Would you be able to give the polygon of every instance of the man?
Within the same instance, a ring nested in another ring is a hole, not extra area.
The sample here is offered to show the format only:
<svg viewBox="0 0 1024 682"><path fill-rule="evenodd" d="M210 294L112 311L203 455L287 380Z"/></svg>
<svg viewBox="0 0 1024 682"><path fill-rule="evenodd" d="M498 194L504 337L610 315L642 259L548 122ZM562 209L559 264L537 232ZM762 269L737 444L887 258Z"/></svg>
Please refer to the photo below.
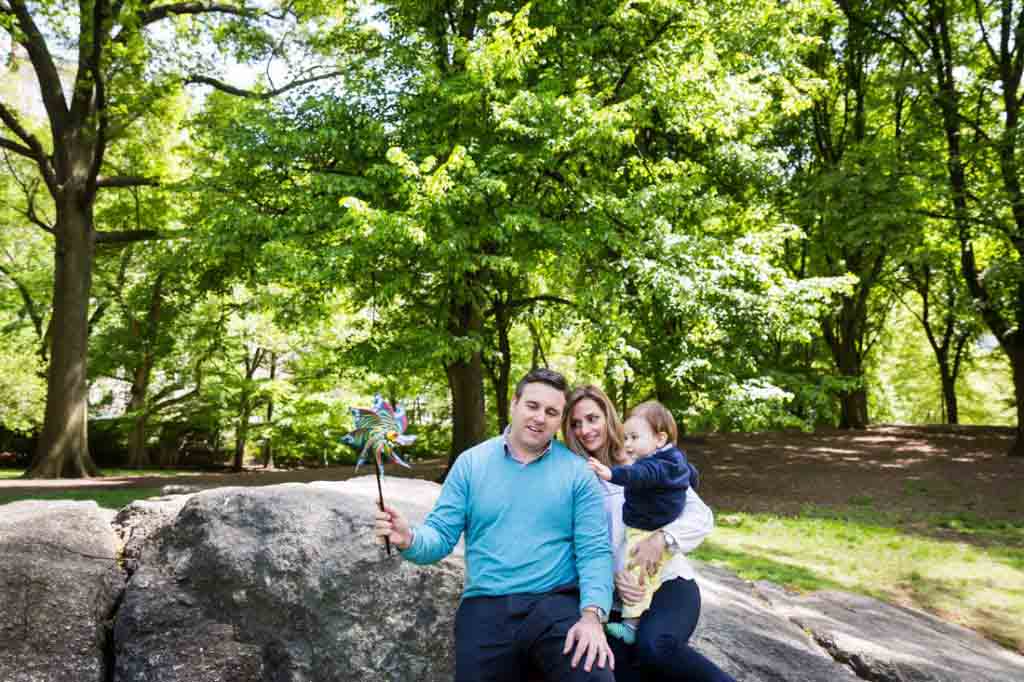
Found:
<svg viewBox="0 0 1024 682"><path fill-rule="evenodd" d="M602 627L612 601L612 560L600 486L584 460L553 439L565 406L567 383L562 375L547 369L534 369L517 384L507 431L461 454L449 472L438 501L422 526L412 529L402 515L388 505L377 513L376 534L382 543L385 536L410 560L422 564L436 562L451 552L463 531L466 535L466 582L455 625L457 682L524 680L530 666L541 671L547 681L613 680L614 660Z"/></svg>

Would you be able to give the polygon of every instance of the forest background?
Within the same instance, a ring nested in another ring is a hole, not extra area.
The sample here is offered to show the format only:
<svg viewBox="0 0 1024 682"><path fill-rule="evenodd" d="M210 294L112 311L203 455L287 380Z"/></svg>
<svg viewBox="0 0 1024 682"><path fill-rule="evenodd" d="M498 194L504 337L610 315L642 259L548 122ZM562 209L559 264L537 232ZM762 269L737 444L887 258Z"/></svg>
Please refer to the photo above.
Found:
<svg viewBox="0 0 1024 682"><path fill-rule="evenodd" d="M654 397L671 406L686 433L865 426L876 421L1008 424L1018 429L1010 454L1024 456L1024 211L1019 168L1024 38L1024 7L1014 2L865 1L433 2L81 0L0 0L0 32L7 40L0 97L0 447L39 478L90 476L101 466L205 465L256 457L282 465L352 461L337 438L351 427L347 410L379 393L406 406L417 440L412 457L456 453L505 427L513 381L533 365L551 365L571 379L600 383L621 408Z"/></svg>

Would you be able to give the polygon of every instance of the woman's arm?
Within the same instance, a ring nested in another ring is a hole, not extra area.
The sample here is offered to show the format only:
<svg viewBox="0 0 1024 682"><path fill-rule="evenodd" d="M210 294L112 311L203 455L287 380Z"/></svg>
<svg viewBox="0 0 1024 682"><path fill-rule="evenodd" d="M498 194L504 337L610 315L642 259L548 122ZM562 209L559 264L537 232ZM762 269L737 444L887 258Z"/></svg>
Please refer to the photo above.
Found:
<svg viewBox="0 0 1024 682"><path fill-rule="evenodd" d="M711 510L693 489L689 487L686 494L686 499L683 513L674 521L663 527L660 531L673 539L667 543L671 552L687 554L697 548L714 528L714 517Z"/></svg>
<svg viewBox="0 0 1024 682"><path fill-rule="evenodd" d="M710 509L700 498L697 493L691 488L687 489L684 510L678 518L635 546L627 562L627 569L638 566L643 568L650 575L656 575L663 553L666 548L673 553L687 553L698 547L714 527L713 515Z"/></svg>

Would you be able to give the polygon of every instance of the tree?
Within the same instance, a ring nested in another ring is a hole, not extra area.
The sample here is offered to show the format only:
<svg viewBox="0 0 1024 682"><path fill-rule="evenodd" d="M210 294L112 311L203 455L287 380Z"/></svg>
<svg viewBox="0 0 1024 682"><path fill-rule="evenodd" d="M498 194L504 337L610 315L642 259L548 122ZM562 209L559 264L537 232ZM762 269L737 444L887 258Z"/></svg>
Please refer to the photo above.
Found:
<svg viewBox="0 0 1024 682"><path fill-rule="evenodd" d="M956 386L961 369L970 356L971 346L976 341L982 330L980 323L970 305L971 301L954 259L941 253L920 254L916 260L904 264L901 275L907 290L912 291L920 300L920 307L913 307L903 301L920 324L926 335L937 365L942 393L942 417L946 424L960 424Z"/></svg>
<svg viewBox="0 0 1024 682"><path fill-rule="evenodd" d="M1024 7L1012 2L948 2L943 0L897 1L893 11L896 22L873 23L874 30L897 46L908 61L916 67L921 87L930 95L931 120L943 137L948 209L943 214L960 246L960 272L980 315L1009 358L1013 374L1018 421L1016 438L1008 454L1024 457L1024 278L1020 265L1024 252L1024 203L1020 173L1020 118L1024 95Z"/></svg>
<svg viewBox="0 0 1024 682"><path fill-rule="evenodd" d="M923 221L911 212L916 196L907 179L906 149L907 87L899 64L894 64L884 42L868 29L869 20L881 12L884 4L870 0L838 0L833 12L820 17L813 30L818 47L807 56L807 68L821 80L811 92L814 102L797 123L798 131L791 140L797 161L793 177L785 189L796 222L807 231L809 238L790 248L790 267L796 276L838 276L851 272L857 280L851 292L837 297L833 307L820 320L821 333L843 385L839 392L840 428L865 428L869 422L865 361L884 321L891 302L873 295L890 275Z"/></svg>
<svg viewBox="0 0 1024 682"><path fill-rule="evenodd" d="M267 29L266 21L296 16L290 4L276 14L246 0L223 2L113 2L109 0L86 0L71 8L51 0L31 4L25 0L5 0L0 3L0 25L14 43L23 48L36 78L49 127L49 140L31 132L17 110L0 102L1 148L32 160L55 205L55 223L49 231L54 239L54 272L51 358L49 362L46 411L39 446L27 475L31 477L80 477L98 473L88 453L86 434L87 407L86 374L89 306L95 246L146 240L157 236L147 231L98 231L94 218L94 207L100 190L153 185L158 179L120 171L105 161L109 147L129 133L140 113L154 107L183 83L200 83L242 94L254 94L232 87L204 72L187 70L190 60L178 58L197 51L167 51L159 58L161 36L153 27L179 22L200 32L206 23L222 41L237 40L240 58L264 57L282 46ZM76 52L76 64L63 61L59 51L67 44ZM258 93L264 97L289 88L295 83ZM63 74L70 74L69 96L65 96ZM296 83L307 82L321 73L300 78ZM173 65L167 72L160 68L165 62Z"/></svg>

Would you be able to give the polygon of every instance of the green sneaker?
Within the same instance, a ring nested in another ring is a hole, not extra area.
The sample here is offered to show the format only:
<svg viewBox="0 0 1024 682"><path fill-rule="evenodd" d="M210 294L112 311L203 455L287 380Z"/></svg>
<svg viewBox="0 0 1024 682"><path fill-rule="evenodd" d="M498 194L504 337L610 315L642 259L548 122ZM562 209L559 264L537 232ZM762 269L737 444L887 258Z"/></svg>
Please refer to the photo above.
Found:
<svg viewBox="0 0 1024 682"><path fill-rule="evenodd" d="M630 645L634 644L636 639L636 633L634 628L628 625L621 623L608 623L605 627L607 633L611 636L617 638Z"/></svg>

